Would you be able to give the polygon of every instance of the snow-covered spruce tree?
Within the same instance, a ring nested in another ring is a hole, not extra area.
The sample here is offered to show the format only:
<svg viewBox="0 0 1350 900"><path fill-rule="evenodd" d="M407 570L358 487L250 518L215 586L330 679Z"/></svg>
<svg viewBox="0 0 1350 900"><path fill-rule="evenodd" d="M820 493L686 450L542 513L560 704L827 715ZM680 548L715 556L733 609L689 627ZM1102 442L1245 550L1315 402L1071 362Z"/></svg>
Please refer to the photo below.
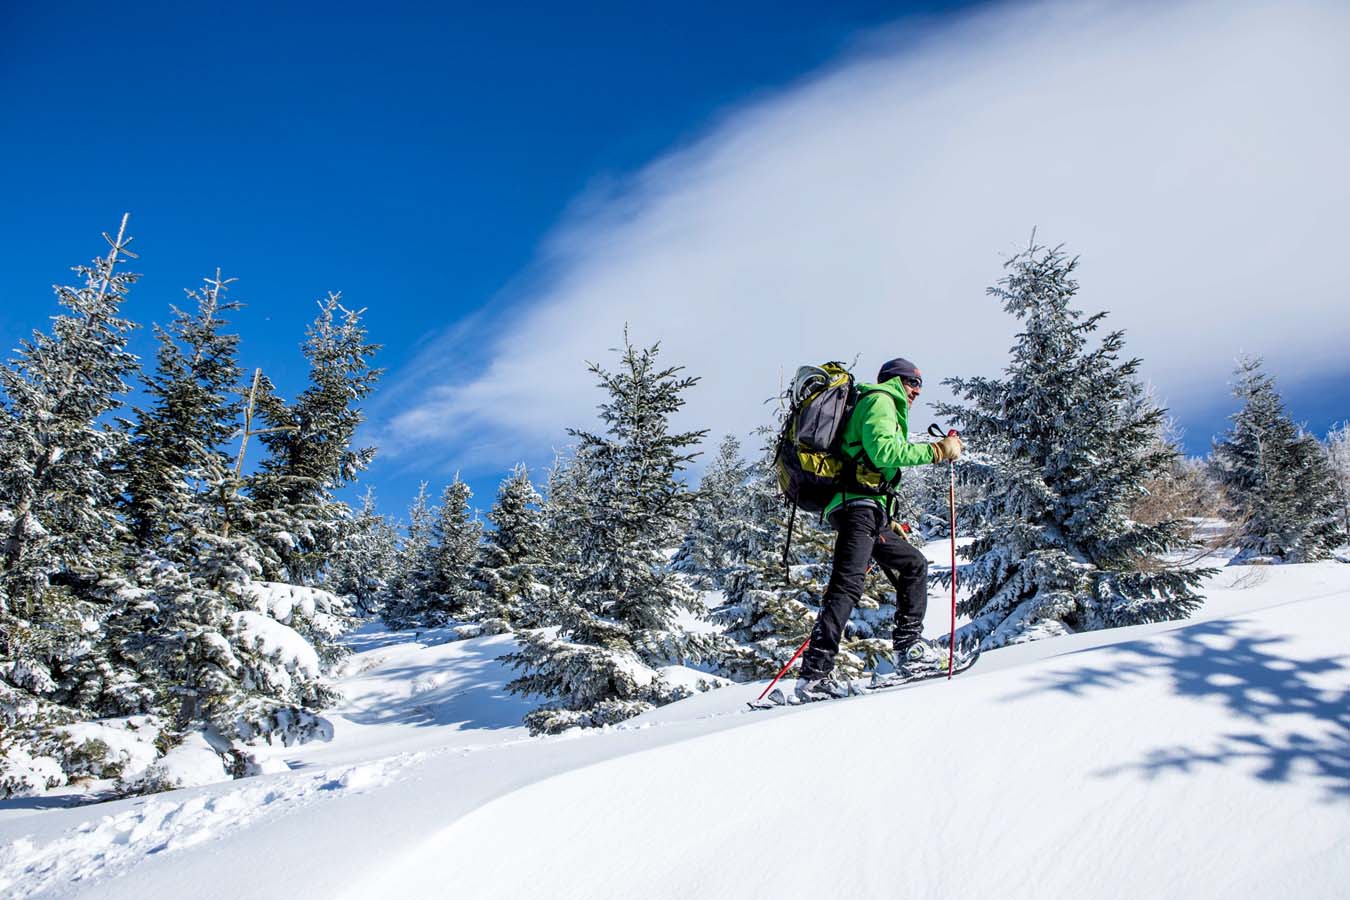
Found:
<svg viewBox="0 0 1350 900"><path fill-rule="evenodd" d="M690 496L676 476L695 455L691 450L707 432L672 432L669 418L685 404L683 395L698 379L680 376L680 367L658 368L659 345L639 350L632 346L626 333L620 368L612 373L593 363L590 367L609 397L599 408L606 434L570 431L580 442L579 458L592 468L589 499L580 528L580 575L575 594L560 603L557 634L541 631L523 635L519 651L504 659L525 673L507 686L513 692L553 698L525 718L532 733L554 733L576 726L598 726L623 720L683 695L685 690L668 684L656 667L684 660L700 642L676 623L681 611L698 612L698 598L671 569L662 550L677 541L686 522Z"/></svg>
<svg viewBox="0 0 1350 900"><path fill-rule="evenodd" d="M376 510L373 488L363 494L361 508L344 527L335 552L331 558L324 579L325 588L340 596L350 597L358 611L367 615L379 612L388 596L389 587L398 569L398 531L393 522Z"/></svg>
<svg viewBox="0 0 1350 900"><path fill-rule="evenodd" d="M1331 430L1327 435L1326 446L1328 457L1336 483L1341 510L1341 520L1343 540L1350 542L1350 422L1343 422L1339 427Z"/></svg>
<svg viewBox="0 0 1350 900"><path fill-rule="evenodd" d="M704 589L717 589L723 586L723 578L730 570L734 560L745 556L744 542L748 533L745 518L750 512L744 507L749 496L746 486L750 467L741 457L739 440L729 433L722 440L716 457L706 471L694 496L690 525L673 561L675 570L692 576L695 584Z"/></svg>
<svg viewBox="0 0 1350 900"><path fill-rule="evenodd" d="M428 503L427 482L422 482L408 512L408 522L404 538L397 552L395 569L389 583L389 597L381 613L386 624L395 629L426 627L424 619L429 610L431 563L433 548L433 512Z"/></svg>
<svg viewBox="0 0 1350 900"><path fill-rule="evenodd" d="M457 473L452 483L445 487L432 526L432 546L429 575L429 592L436 600L443 623L452 619L464 617L480 603L474 579L474 567L479 557L482 538L482 523L471 506L472 491Z"/></svg>
<svg viewBox="0 0 1350 900"><path fill-rule="evenodd" d="M145 391L152 405L136 409L132 437L119 462L127 483L122 507L137 555L167 552L166 537L196 514L200 506L219 506L232 463L225 445L238 429L241 404L237 391L242 376L237 361L238 336L224 332L224 314L240 307L223 299L231 279L223 279L218 270L202 290L186 292L197 308L191 314L172 306L174 318L167 329L156 326L157 372L145 376ZM180 563L191 556L190 541L178 545L190 555L176 558Z"/></svg>
<svg viewBox="0 0 1350 900"><path fill-rule="evenodd" d="M260 404L260 412L269 429L259 436L269 454L248 482L255 536L270 551L263 561L267 579L311 584L333 551L338 536L351 511L334 497L334 491L355 479L371 462L375 448L352 449L356 431L364 417L359 404L372 391L383 370L371 367L371 358L380 346L369 342L361 317L365 310L351 311L340 306L341 294L329 293L301 348L310 365L309 384L293 404L285 404L269 393Z"/></svg>
<svg viewBox="0 0 1350 900"><path fill-rule="evenodd" d="M1244 405L1232 418L1231 430L1215 442L1211 463L1232 507L1230 514L1244 521L1239 537L1240 551L1234 563L1259 559L1288 562L1307 562L1327 557L1338 542L1339 507L1335 477L1325 450L1315 438L1296 426L1287 414L1272 377L1263 371L1261 360L1247 357L1237 367L1234 394Z"/></svg>
<svg viewBox="0 0 1350 900"><path fill-rule="evenodd" d="M541 580L541 567L544 557L544 528L541 510L542 499L531 481L526 466L520 462L500 485L497 498L487 517L494 528L486 533L480 560L475 570L481 597L476 617L488 632L500 633L520 628L535 628L544 625L545 615L541 602L547 592Z"/></svg>
<svg viewBox="0 0 1350 900"><path fill-rule="evenodd" d="M75 269L84 285L54 288L65 312L53 318L49 333L36 332L0 372L5 404L0 412L0 650L0 756L30 758L34 765L8 771L0 793L32 790L65 780L59 764L44 756L51 726L78 718L140 710L147 700L133 673L126 672L97 635L110 609L93 590L101 574L115 569L117 542L123 530L114 502L121 489L111 464L127 438L123 431L107 423L106 416L120 407L126 378L137 370L136 358L125 349L133 324L119 315L121 305L137 276L117 268L130 253L125 216L116 238L104 235L112 248L106 256ZM89 675L97 675L109 689L98 691L99 710L83 707L79 687Z"/></svg>
<svg viewBox="0 0 1350 900"><path fill-rule="evenodd" d="M257 563L248 556L247 538L227 538L190 528L201 556L189 566L150 556L137 568L132 586L119 589L133 601L131 614L114 622L129 655L136 659L156 693L155 709L167 719L159 743L173 744L191 732L203 732L207 742L221 755L225 770L238 777L258 772L251 745L259 742L292 744L331 734L331 727L318 713L337 698L323 677L323 667L339 655L333 642L349 623L341 600L323 590L251 580ZM160 781L149 789L174 786ZM124 626L124 621L139 625L140 631Z"/></svg>
<svg viewBox="0 0 1350 900"><path fill-rule="evenodd" d="M145 724L168 731L155 740L162 745L205 722L212 704L233 679L219 676L212 657L215 645L228 646L233 596L240 597L258 548L237 538L232 541L222 535L225 492L232 489L231 461L224 445L236 428L240 407L236 392L240 373L235 360L238 337L223 333L224 313L238 306L222 299L230 281L217 274L202 290L187 292L197 305L193 314L173 308L174 320L167 329L157 328L157 371L144 377L150 407L136 409L131 441L117 459L127 488L120 502L128 525L126 574L107 574L98 584L113 610L104 627L103 638L136 667L154 698L153 709L166 719Z"/></svg>
<svg viewBox="0 0 1350 900"><path fill-rule="evenodd" d="M538 625L553 626L558 624L561 610L565 609L579 588L585 573L583 550L585 532L588 528L586 517L596 503L594 487L594 468L587 462L585 450L574 448L557 453L547 476L544 501L539 511L544 541L540 558L540 578L543 588L537 612Z"/></svg>
<svg viewBox="0 0 1350 900"><path fill-rule="evenodd" d="M1204 572L1160 565L1159 556L1183 547L1180 522L1135 523L1126 514L1145 483L1169 466L1175 454L1154 440L1166 412L1150 403L1136 375L1140 360L1119 361L1124 333L1111 331L1094 348L1088 341L1106 313L1085 317L1071 305L1079 287L1073 275L1078 260L1034 244L1006 263L1007 275L988 292L1023 324L1003 379L957 378L946 382L963 403L941 405L938 411L960 429L970 448L983 453L965 464L987 487L976 514L981 524L960 577L970 593L961 605L972 621L967 630L991 647L1057 634L1185 617L1201 603L1196 588Z"/></svg>

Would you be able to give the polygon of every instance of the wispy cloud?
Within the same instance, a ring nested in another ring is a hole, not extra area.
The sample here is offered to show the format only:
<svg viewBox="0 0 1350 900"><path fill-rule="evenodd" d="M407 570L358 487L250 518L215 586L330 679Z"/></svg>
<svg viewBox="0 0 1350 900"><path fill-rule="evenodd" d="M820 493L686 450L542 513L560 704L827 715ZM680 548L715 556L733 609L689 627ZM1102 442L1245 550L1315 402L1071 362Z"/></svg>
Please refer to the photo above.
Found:
<svg viewBox="0 0 1350 900"><path fill-rule="evenodd" d="M987 10L921 35L881 33L833 69L725 115L707 135L619 183L596 187L542 248L537 275L500 310L432 343L394 383L379 424L383 444L420 457L432 446L467 469L545 456L570 426L590 424L598 397L584 360L608 361L627 321L636 342L662 341L667 359L704 378L691 395L685 424L745 434L768 417L763 402L801 361L859 357L864 376L895 354L917 360L929 377L996 372L1004 363L1014 326L984 291L1031 232L1082 255L1080 302L1090 310L1106 309L1164 400L1182 408L1221 396L1236 353L1261 353L1287 378L1343 365L1350 334L1343 261L1350 232L1350 54L1350 7L1333 2L1230 2L1017 5Z"/></svg>

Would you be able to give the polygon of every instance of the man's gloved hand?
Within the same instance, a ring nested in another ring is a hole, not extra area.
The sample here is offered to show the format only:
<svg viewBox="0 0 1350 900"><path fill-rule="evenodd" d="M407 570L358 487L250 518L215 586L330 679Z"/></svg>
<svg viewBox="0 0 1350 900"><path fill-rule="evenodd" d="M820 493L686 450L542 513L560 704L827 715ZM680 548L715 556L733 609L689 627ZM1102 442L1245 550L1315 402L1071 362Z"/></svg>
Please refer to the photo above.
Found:
<svg viewBox="0 0 1350 900"><path fill-rule="evenodd" d="M939 463L960 458L963 449L963 445L959 437L955 435L949 435L933 443L934 453L934 463Z"/></svg>

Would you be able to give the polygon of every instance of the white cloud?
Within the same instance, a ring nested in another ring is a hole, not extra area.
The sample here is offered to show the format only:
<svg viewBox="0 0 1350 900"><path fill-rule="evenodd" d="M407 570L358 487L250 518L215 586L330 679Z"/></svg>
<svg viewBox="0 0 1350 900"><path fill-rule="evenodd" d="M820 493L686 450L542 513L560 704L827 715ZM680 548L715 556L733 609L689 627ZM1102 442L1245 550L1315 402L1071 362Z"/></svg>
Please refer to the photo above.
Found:
<svg viewBox="0 0 1350 900"><path fill-rule="evenodd" d="M1014 324L983 291L1031 232L1082 255L1080 305L1110 311L1107 326L1127 329L1127 352L1145 358L1143 373L1175 407L1221 396L1236 353L1261 353L1284 378L1343 365L1350 327L1342 268L1350 225L1350 53L1350 7L1336 3L1135 3L1008 6L979 13L921 37L873 35L865 51L779 94L731 112L703 139L656 162L623 185L583 199L541 252L540 276L501 314L435 343L395 382L401 411L381 423L381 442L408 450L433 442L465 468L545 455L569 426L590 424L599 396L583 360L610 362L626 321L637 344L661 340L666 358L701 376L682 425L745 433L767 418L763 402L798 363L859 356L862 376L896 354L914 359L933 383L944 376L995 372L1003 366Z"/></svg>

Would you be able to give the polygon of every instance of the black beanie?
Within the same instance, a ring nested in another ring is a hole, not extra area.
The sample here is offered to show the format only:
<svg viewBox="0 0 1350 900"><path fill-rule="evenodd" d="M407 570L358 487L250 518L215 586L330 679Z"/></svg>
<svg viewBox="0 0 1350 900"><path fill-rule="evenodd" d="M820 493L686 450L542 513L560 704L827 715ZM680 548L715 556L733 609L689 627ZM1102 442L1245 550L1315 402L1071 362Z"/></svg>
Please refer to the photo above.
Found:
<svg viewBox="0 0 1350 900"><path fill-rule="evenodd" d="M879 384L896 377L900 377L917 381L920 387L922 386L922 376L920 370L909 360L902 358L896 358L889 361L882 366L876 379Z"/></svg>

